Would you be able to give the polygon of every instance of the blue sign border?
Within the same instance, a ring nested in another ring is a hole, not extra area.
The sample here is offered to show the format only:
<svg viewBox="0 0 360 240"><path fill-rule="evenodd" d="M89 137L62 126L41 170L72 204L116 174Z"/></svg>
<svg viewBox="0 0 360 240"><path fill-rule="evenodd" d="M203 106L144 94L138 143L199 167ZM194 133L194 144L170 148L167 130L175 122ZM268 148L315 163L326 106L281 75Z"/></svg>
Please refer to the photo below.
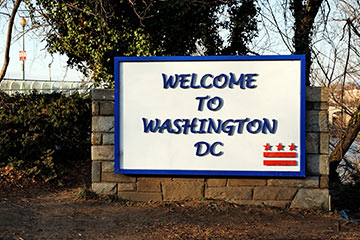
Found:
<svg viewBox="0 0 360 240"><path fill-rule="evenodd" d="M184 175L195 176L242 176L265 177L305 177L305 159L306 155L305 150L305 102L306 104L305 95L306 88L305 79L305 55L265 55L261 56L172 56L150 57L114 57L114 77L115 87L114 91L115 95L115 164L115 173L122 174L149 175L175 175L180 176ZM120 146L123 141L123 139L120 133L121 125L120 120L122 117L123 112L121 110L122 96L121 92L122 88L120 81L120 62L152 62L185 61L270 61L279 60L300 60L301 64L300 99L300 139L301 143L300 150L300 171L293 172L277 171L227 171L191 170L162 170L120 169L120 163L122 154L120 151Z"/></svg>

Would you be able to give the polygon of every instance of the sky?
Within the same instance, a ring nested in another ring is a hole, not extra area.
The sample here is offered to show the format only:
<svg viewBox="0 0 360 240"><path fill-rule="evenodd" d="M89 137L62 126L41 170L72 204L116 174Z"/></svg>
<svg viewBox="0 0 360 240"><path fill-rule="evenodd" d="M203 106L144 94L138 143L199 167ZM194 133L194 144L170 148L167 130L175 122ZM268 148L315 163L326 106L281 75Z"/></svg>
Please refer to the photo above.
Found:
<svg viewBox="0 0 360 240"><path fill-rule="evenodd" d="M27 53L25 64L25 78L33 80L50 80L50 75L52 80L80 81L84 78L82 73L68 67L66 63L68 57L57 54L53 54L53 62L51 65L51 72L49 66L52 61L52 58L45 48L46 44L38 37L34 35L34 33L29 32L25 34L25 49ZM22 32L22 28L20 25L20 20L22 15L19 11L14 22L13 35L13 39L10 51L10 62L6 73L5 78L18 79L22 79L22 69L21 62L19 59L19 51L23 50ZM1 68L4 61L6 36L8 24L8 18L3 15L0 19L0 66ZM25 31L29 28L30 20L27 18L27 24L25 27Z"/></svg>
<svg viewBox="0 0 360 240"><path fill-rule="evenodd" d="M25 62L25 79L52 80L81 81L84 77L81 73L66 66L67 57L54 54L52 59L51 55L47 53L45 48L46 44L42 39L31 32L25 33L25 49L27 52L27 59ZM290 54L292 46L292 26L290 20L284 21L283 16L283 9L280 8L276 0L271 0L269 4L265 4L262 7L265 17L259 16L259 29L260 27L259 37L255 39L249 48L260 54L270 55L285 54ZM22 79L22 71L21 62L19 59L19 51L22 50L22 28L19 23L22 16L28 13L20 9L15 20L15 25L13 29L13 40L10 53L10 61L7 72L5 77L13 79ZM4 60L4 56L8 17L4 16L0 14L0 68ZM269 6L272 6L272 10L277 19L279 25L286 35L291 37L286 39L287 43L286 45L278 33L278 29L271 24L272 18L266 18L272 15L269 11ZM321 49L332 62L331 54L327 54L329 47L327 43L323 41L323 37L320 33L316 41L316 47ZM30 20L27 19L28 24L25 29L30 28ZM53 61L51 68L51 75L49 65ZM223 32L223 37L226 38L226 32ZM337 29L343 29L341 27ZM334 6L332 9L335 10ZM336 21L331 21L337 23Z"/></svg>

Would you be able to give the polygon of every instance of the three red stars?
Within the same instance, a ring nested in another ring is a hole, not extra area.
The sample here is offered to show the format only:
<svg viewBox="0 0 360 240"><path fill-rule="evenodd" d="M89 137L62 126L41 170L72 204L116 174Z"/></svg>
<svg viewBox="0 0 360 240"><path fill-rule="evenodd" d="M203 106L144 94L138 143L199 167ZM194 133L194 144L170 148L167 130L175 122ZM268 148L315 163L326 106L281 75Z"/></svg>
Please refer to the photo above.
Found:
<svg viewBox="0 0 360 240"><path fill-rule="evenodd" d="M285 145L282 145L280 142L278 145L274 145L276 146L278 151L284 150ZM290 144L292 145L288 145L290 151L296 151L296 147L298 147L293 143ZM266 145L263 145L265 149L263 150L267 151L271 151L271 147L272 147L270 144L266 143Z"/></svg>

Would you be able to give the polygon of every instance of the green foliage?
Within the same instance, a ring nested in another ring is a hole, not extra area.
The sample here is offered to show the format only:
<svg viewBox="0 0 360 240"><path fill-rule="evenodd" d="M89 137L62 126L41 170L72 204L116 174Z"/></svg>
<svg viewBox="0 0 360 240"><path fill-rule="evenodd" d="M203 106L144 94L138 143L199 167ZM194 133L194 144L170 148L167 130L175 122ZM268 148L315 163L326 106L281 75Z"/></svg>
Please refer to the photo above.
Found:
<svg viewBox="0 0 360 240"><path fill-rule="evenodd" d="M103 2L86 0L82 1L48 0L38 0L34 6L31 1L28 3L33 11L33 15L39 14L45 18L33 18L33 24L44 25L51 25L50 31L46 38L48 51L51 53L57 52L61 54L65 54L69 57L68 64L75 67L84 73L89 74L89 69L92 71L93 77L98 82L101 80L108 84L107 87L113 87L112 78L113 66L112 57L115 55L152 55L153 53L146 35L139 27L138 21L129 5L126 1L106 1ZM43 22L35 22L40 19L46 20Z"/></svg>
<svg viewBox="0 0 360 240"><path fill-rule="evenodd" d="M257 21L256 17L259 10L255 5L253 0L243 0L241 5L234 4L230 7L229 12L230 17L226 24L228 25L227 27L230 31L229 42L229 46L224 49L223 53L228 55L233 54L248 54L249 50L247 44L253 40L257 36L258 32L257 25Z"/></svg>
<svg viewBox="0 0 360 240"><path fill-rule="evenodd" d="M57 93L41 95L35 92L29 95L20 95L10 96L0 92L0 167L10 165L17 169L26 170L27 175L47 181L58 180L62 172L62 167L65 166L69 167L74 166L81 160L90 160L90 155L91 110L91 99L88 97L82 97L78 94L67 96Z"/></svg>
<svg viewBox="0 0 360 240"><path fill-rule="evenodd" d="M152 43L160 48L156 55L190 55L196 51L196 44L199 39L204 43L218 44L216 46L212 46L215 48L214 53L219 53L223 43L220 38L218 30L220 25L216 15L221 7L226 5L218 1L206 1L202 0L198 1L188 0L174 0L170 1L155 1L153 6L147 14L153 16L144 20L144 29L148 32L152 42Z"/></svg>
<svg viewBox="0 0 360 240"><path fill-rule="evenodd" d="M192 55L200 44L203 47L206 55L225 54L244 54L248 53L247 45L256 34L257 28L255 0L217 0L213 1L203 0L173 0L169 1L155 0L146 1L138 0L111 0L107 1L77 0L37 0L36 2L27 0L34 25L51 27L44 30L49 31L45 38L49 52L54 53L66 54L69 58L68 65L75 67L87 75L91 74L95 83L107 87L113 87L114 83L113 76L113 56L151 56L174 55ZM220 28L225 28L230 32L229 47L224 48L224 43L220 35ZM221 14L231 16L227 24L222 24L219 20Z"/></svg>

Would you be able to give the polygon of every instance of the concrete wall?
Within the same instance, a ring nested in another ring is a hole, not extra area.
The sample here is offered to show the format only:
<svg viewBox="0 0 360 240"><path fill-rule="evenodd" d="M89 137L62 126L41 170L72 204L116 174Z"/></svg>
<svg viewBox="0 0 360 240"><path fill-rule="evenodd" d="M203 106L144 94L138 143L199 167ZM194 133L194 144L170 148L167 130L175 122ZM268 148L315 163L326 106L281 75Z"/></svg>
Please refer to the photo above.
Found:
<svg viewBox="0 0 360 240"><path fill-rule="evenodd" d="M92 91L92 150L92 188L96 193L105 194L116 194L121 198L139 201L166 201L209 198L225 200L242 204L265 205L282 207L301 208L319 207L325 209L329 208L328 176L329 172L328 152L329 148L328 113L328 91L325 89L308 87L306 93L306 178L271 178L227 177L205 177L145 176L131 176L114 174L114 91L97 89Z"/></svg>

